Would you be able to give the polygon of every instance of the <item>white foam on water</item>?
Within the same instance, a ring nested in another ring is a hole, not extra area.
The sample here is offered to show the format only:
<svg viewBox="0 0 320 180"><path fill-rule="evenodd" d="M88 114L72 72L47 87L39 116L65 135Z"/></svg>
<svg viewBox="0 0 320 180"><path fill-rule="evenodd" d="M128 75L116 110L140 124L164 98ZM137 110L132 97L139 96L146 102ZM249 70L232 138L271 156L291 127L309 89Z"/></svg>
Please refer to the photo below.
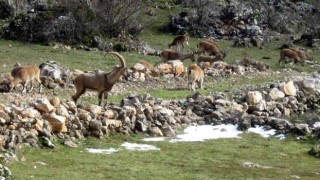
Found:
<svg viewBox="0 0 320 180"><path fill-rule="evenodd" d="M137 150L142 151L155 150L159 150L161 149L154 146L146 144L142 144L132 143L126 142L121 145L121 146L125 147L128 150Z"/></svg>
<svg viewBox="0 0 320 180"><path fill-rule="evenodd" d="M104 154L111 154L119 151L119 149L112 148L108 149L101 149L87 148L87 149L89 153Z"/></svg>

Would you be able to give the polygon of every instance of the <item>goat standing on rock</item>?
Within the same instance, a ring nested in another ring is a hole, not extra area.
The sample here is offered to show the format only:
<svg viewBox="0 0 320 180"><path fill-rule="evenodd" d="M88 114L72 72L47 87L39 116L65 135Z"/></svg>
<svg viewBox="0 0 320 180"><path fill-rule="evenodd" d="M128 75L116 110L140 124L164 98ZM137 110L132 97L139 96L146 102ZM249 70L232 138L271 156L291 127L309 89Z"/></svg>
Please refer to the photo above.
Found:
<svg viewBox="0 0 320 180"><path fill-rule="evenodd" d="M84 93L85 93L86 89L90 89L98 91L98 95L99 101L98 105L100 106L104 92L110 92L114 84L117 82L121 75L126 75L126 64L124 59L121 55L116 52L109 52L109 54L113 54L117 56L121 62L121 66L119 67L115 67L111 72L107 73L102 73L100 72L92 74L93 73L85 73L81 74L75 78L74 83L76 89L76 93L72 97L72 99L76 102L79 97ZM106 99L107 99L108 95L105 95ZM104 106L104 108L107 104L107 101Z"/></svg>

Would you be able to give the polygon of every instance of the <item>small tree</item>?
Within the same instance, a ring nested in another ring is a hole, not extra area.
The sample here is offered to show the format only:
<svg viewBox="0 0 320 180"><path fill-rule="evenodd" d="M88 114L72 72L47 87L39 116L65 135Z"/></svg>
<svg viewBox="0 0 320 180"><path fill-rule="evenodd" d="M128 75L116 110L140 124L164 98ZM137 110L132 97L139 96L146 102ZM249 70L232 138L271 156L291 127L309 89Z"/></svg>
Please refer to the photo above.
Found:
<svg viewBox="0 0 320 180"><path fill-rule="evenodd" d="M101 25L102 31L109 35L114 37L124 33L128 33L132 35L136 35L140 33L143 27L141 23L142 18L144 11L144 4L142 0L132 0L128 1L122 0L111 0L107 1L101 0L94 5L94 11L97 16L97 23Z"/></svg>

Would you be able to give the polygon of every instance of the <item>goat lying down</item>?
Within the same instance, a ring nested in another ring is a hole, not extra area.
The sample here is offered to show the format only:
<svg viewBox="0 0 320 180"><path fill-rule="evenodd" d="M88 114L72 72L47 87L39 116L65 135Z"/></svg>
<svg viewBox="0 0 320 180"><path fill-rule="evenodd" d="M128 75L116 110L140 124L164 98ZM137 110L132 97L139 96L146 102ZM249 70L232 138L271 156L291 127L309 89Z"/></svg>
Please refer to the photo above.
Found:
<svg viewBox="0 0 320 180"><path fill-rule="evenodd" d="M121 55L116 52L110 52L107 54L112 54L118 57L120 61L121 65L122 66L116 67L110 72L108 73L97 72L93 74L91 73L85 73L81 74L75 78L74 83L76 89L76 93L72 96L72 99L76 102L79 97L83 94L84 94L87 89L96 90L98 93L98 97L99 101L98 103L99 107L101 105L102 97L105 92L110 92L116 82L117 82L121 75L125 75L126 71L126 64L124 59ZM106 106L108 102L106 102L104 106ZM106 100L108 96L106 93Z"/></svg>

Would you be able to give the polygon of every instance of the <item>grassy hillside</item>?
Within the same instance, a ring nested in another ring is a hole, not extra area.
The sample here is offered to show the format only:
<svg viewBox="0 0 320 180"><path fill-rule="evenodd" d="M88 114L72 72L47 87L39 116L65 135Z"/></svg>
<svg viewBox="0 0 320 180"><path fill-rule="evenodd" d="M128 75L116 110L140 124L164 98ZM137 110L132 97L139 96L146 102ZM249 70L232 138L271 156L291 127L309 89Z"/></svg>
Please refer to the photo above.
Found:
<svg viewBox="0 0 320 180"><path fill-rule="evenodd" d="M320 161L306 153L319 141L299 141L294 138L288 138L284 141L273 138L266 139L253 134L243 134L241 139L222 139L203 142L181 143L153 142L147 143L159 147L161 151L150 151L142 152L125 150L111 155L89 154L85 148L119 148L123 142L144 143L141 139L146 135L140 134L132 136L126 136L122 134L112 134L102 139L88 139L79 141L78 148L70 148L60 144L59 140L55 143L57 147L53 149L24 147L16 151L19 161L13 161L8 165L13 175L13 179L69 179L164 179L247 179L319 179ZM53 47L2 40L0 40L0 73L9 73L16 61L23 65L32 64L38 64L48 61L56 61L66 68L72 70L77 69L85 71L91 71L98 69L105 71L110 71L112 67L119 63L115 57L111 56L104 57L104 53L99 51L69 50L61 48L55 49ZM260 73L222 77L216 79L206 78L205 83L206 89L199 92L206 94L211 92L224 91L232 92L234 90L250 86L267 85L273 82L282 81L301 72L318 72L319 66L293 66L288 64L284 67L278 65L280 47L283 42L279 41L268 44L263 49L253 48L238 48L232 47L233 41L220 41L221 46L227 52L226 63L235 63L246 55L267 63L274 72L270 73ZM168 15L179 9L165 9L157 12L159 15L145 32L139 38L155 49L165 49L174 36L167 34L162 34L157 30L162 24L166 23ZM139 93L149 93L155 97L167 99L182 99L195 92L184 89L180 90L170 89L157 89L151 91L140 83L139 89L129 89L121 95L110 96L112 102L119 103L121 98L131 91L135 91ZM137 62L142 59L155 63L160 57L142 55L137 53L123 52L122 54L127 61L128 66L132 66ZM73 89L62 89L50 90L46 89L45 93L53 91L62 99L70 99ZM251 168L240 166L245 162L256 163L269 168ZM81 97L84 103L97 103L97 96ZM320 54L312 48L310 53L318 64L320 59ZM275 73L285 68L291 68L295 70L290 74ZM199 38L191 37L190 47L195 49ZM170 87L175 80L162 79ZM191 61L186 61L185 66L189 65ZM262 57L270 57L270 59L262 59ZM2 93L0 98L8 94Z"/></svg>

